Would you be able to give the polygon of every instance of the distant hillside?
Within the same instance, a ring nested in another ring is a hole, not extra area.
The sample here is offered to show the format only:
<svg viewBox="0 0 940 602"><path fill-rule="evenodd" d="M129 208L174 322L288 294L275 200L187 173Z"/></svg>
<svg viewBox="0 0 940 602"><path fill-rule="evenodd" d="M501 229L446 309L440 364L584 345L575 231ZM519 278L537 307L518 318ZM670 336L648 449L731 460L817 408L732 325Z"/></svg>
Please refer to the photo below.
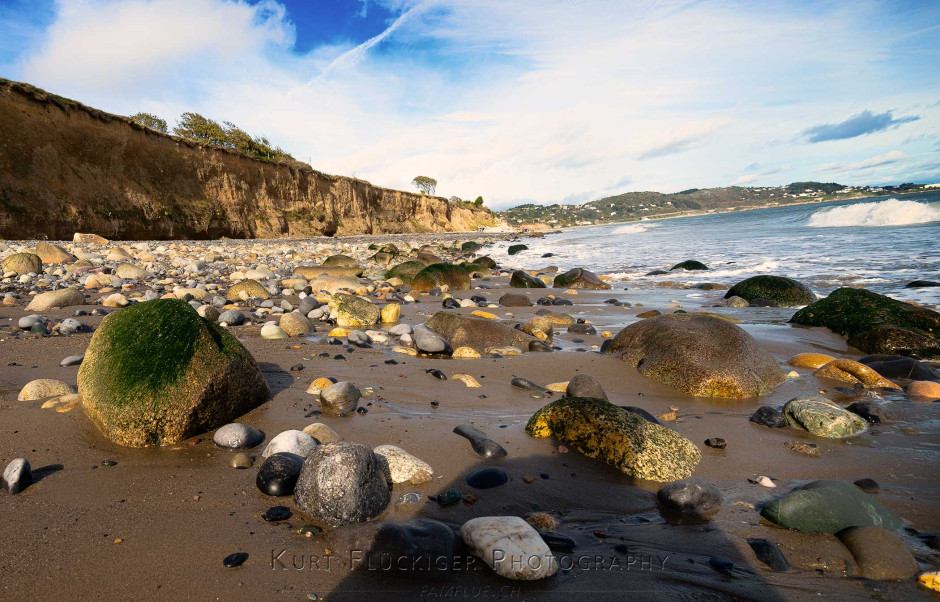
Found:
<svg viewBox="0 0 940 602"><path fill-rule="evenodd" d="M500 216L510 225L537 224L560 227L620 222L682 214L737 210L803 203L912 192L922 190L923 186L911 184L882 187L850 187L835 183L797 182L786 186L774 187L734 187L702 189L692 189L670 194L654 192L631 192L604 198L579 205L545 205L525 204L501 212Z"/></svg>
<svg viewBox="0 0 940 602"><path fill-rule="evenodd" d="M235 150L222 148L173 136L145 127L126 117L110 114L24 84L0 79L0 239L71 239L74 232L93 232L112 239L260 238L471 230L494 219L491 213L466 203L450 203L444 198L382 188L362 180L324 174L283 154L267 162Z"/></svg>

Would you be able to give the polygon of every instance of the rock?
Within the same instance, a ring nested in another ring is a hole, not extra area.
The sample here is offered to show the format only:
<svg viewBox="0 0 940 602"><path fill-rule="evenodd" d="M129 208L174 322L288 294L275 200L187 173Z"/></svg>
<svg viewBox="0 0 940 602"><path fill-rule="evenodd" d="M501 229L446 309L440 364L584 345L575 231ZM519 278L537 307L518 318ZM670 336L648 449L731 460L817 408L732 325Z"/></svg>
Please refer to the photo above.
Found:
<svg viewBox="0 0 940 602"><path fill-rule="evenodd" d="M119 278L130 280L145 280L152 277L152 275L149 271L129 263L120 263L115 269L114 274Z"/></svg>
<svg viewBox="0 0 940 602"><path fill-rule="evenodd" d="M342 441L342 436L328 425L321 423L313 423L304 428L303 432L315 439L317 443L321 444Z"/></svg>
<svg viewBox="0 0 940 602"><path fill-rule="evenodd" d="M760 485L767 488L776 488L776 484L767 476L759 476L755 482Z"/></svg>
<svg viewBox="0 0 940 602"><path fill-rule="evenodd" d="M423 325L418 325L413 330L413 337L415 345L419 350L425 353L432 354L447 353L451 348L450 343L436 332Z"/></svg>
<svg viewBox="0 0 940 602"><path fill-rule="evenodd" d="M392 483L399 483L410 482L415 485L422 484L429 481L434 473L433 468L427 463L396 446L387 444L376 447L373 450L379 460L386 464Z"/></svg>
<svg viewBox="0 0 940 602"><path fill-rule="evenodd" d="M825 354L815 353L800 353L790 358L787 362L788 366L816 370L829 363L836 360L836 358Z"/></svg>
<svg viewBox="0 0 940 602"><path fill-rule="evenodd" d="M484 432L476 427L467 424L463 424L456 427L453 432L469 440L472 448L479 456L489 459L499 459L506 457L507 453L505 449L496 442L488 438Z"/></svg>
<svg viewBox="0 0 940 602"><path fill-rule="evenodd" d="M298 430L287 430L280 433L272 439L269 442L262 453L262 458L267 458L275 454L290 454L302 460L307 457L311 451L317 447L317 443L310 435Z"/></svg>
<svg viewBox="0 0 940 602"><path fill-rule="evenodd" d="M293 453L274 453L265 459L260 468L256 477L256 485L261 492L270 496L285 496L293 494L304 462L303 458Z"/></svg>
<svg viewBox="0 0 940 602"><path fill-rule="evenodd" d="M523 244L517 244L508 246L507 254L511 256L517 254L522 251L528 249L527 245Z"/></svg>
<svg viewBox="0 0 940 602"><path fill-rule="evenodd" d="M462 499L462 495L460 491L455 488L452 488L436 496L438 505L442 507L446 507L454 505Z"/></svg>
<svg viewBox="0 0 940 602"><path fill-rule="evenodd" d="M589 324L576 323L569 326L567 330L569 333L583 335L596 335L597 333L595 327Z"/></svg>
<svg viewBox="0 0 940 602"><path fill-rule="evenodd" d="M462 382L469 388L481 388L481 386L477 380L472 376L468 374L454 374L451 378Z"/></svg>
<svg viewBox="0 0 940 602"><path fill-rule="evenodd" d="M460 266L444 263L434 263L426 267L416 274L412 282L413 289L419 291L429 291L433 288L447 286L449 291L469 290L471 286L470 276Z"/></svg>
<svg viewBox="0 0 940 602"><path fill-rule="evenodd" d="M238 469L244 469L251 468L254 463L252 457L244 453L240 453L233 455L229 463L230 467Z"/></svg>
<svg viewBox="0 0 940 602"><path fill-rule="evenodd" d="M488 256L482 256L474 259L475 264L484 266L493 270L497 269L498 265L497 262Z"/></svg>
<svg viewBox="0 0 940 602"><path fill-rule="evenodd" d="M593 273L582 268L575 268L555 277L553 284L554 288L566 288L596 290L610 290L612 287L600 279Z"/></svg>
<svg viewBox="0 0 940 602"><path fill-rule="evenodd" d="M799 441L788 441L784 443L784 447L788 450L799 454L811 457L820 457L820 452L818 447L816 444Z"/></svg>
<svg viewBox="0 0 940 602"><path fill-rule="evenodd" d="M76 257L61 247L57 245L41 241L36 243L36 254L40 259L43 264L71 263L76 261Z"/></svg>
<svg viewBox="0 0 940 602"><path fill-rule="evenodd" d="M885 355L875 354L859 358L859 363L865 364L886 378L897 380L917 380L940 381L940 371L935 370L929 363L912 358L898 355Z"/></svg>
<svg viewBox="0 0 940 602"><path fill-rule="evenodd" d="M940 399L940 383L929 381L914 381L907 387L907 394L912 397L917 397L927 399Z"/></svg>
<svg viewBox="0 0 940 602"><path fill-rule="evenodd" d="M424 269L426 265L419 261L407 261L394 267L387 272L385 277L386 279L397 278L401 280L406 284L412 284L416 275Z"/></svg>
<svg viewBox="0 0 940 602"><path fill-rule="evenodd" d="M852 554L861 570L862 577L879 581L908 579L920 571L920 566L901 539L896 534L876 526L855 526L838 532L837 536Z"/></svg>
<svg viewBox="0 0 940 602"><path fill-rule="evenodd" d="M382 308L380 314L382 323L396 323L400 320L401 314L401 306L396 303L389 303Z"/></svg>
<svg viewBox="0 0 940 602"><path fill-rule="evenodd" d="M867 429L867 424L857 416L823 397L803 397L790 400L784 406L782 411L788 426L807 431L814 435L829 438L846 438L862 433Z"/></svg>
<svg viewBox="0 0 940 602"><path fill-rule="evenodd" d="M240 311L235 309L231 309L221 313L218 319L218 322L224 322L231 326L236 326L244 324L246 320L245 315Z"/></svg>
<svg viewBox="0 0 940 602"><path fill-rule="evenodd" d="M515 377L511 379L510 385L515 388L524 390L535 391L545 393L549 392L546 388L522 377Z"/></svg>
<svg viewBox="0 0 940 602"><path fill-rule="evenodd" d="M493 467L488 467L476 471L467 476L466 481L467 485L476 489L489 489L503 485L508 482L508 476L502 469Z"/></svg>
<svg viewBox="0 0 940 602"><path fill-rule="evenodd" d="M608 400L608 397L600 383L592 376L585 374L577 374L569 381L565 390L566 397L577 397L592 398Z"/></svg>
<svg viewBox="0 0 940 602"><path fill-rule="evenodd" d="M361 270L361 266L359 264L354 258L341 254L337 254L326 258L323 262L323 266L332 267L350 268L353 269Z"/></svg>
<svg viewBox="0 0 940 602"><path fill-rule="evenodd" d="M29 462L23 458L16 458L9 463L4 469L2 478L4 490L9 494L16 494L27 488L33 481Z"/></svg>
<svg viewBox="0 0 940 602"><path fill-rule="evenodd" d="M871 368L861 363L845 359L836 359L819 368L813 375L819 378L827 378L853 384L860 384L867 388L884 388L900 390L898 385L884 378Z"/></svg>
<svg viewBox="0 0 940 602"><path fill-rule="evenodd" d="M509 286L515 288L546 288L546 284L539 279L532 276L521 270L517 270L511 275Z"/></svg>
<svg viewBox="0 0 940 602"><path fill-rule="evenodd" d="M528 349L531 341L538 341L535 337L497 321L482 318L466 316L450 312L440 311L435 314L425 325L448 341L452 348L467 346L482 354L486 353L488 348L513 346L524 350Z"/></svg>
<svg viewBox="0 0 940 602"><path fill-rule="evenodd" d="M787 420L781 411L770 406L762 406L750 416L749 421L770 428L783 428L787 426Z"/></svg>
<svg viewBox="0 0 940 602"><path fill-rule="evenodd" d="M527 321L523 326L522 331L531 335L544 342L551 344L553 340L553 324L550 320L542 316L534 316Z"/></svg>
<svg viewBox="0 0 940 602"><path fill-rule="evenodd" d="M104 307L119 308L126 307L129 303L128 299L123 295L119 293L115 293L102 298L101 302Z"/></svg>
<svg viewBox="0 0 940 602"><path fill-rule="evenodd" d="M26 384L20 391L17 397L17 401L34 401L51 397L72 394L72 389L66 383L52 379L36 379Z"/></svg>
<svg viewBox="0 0 940 602"><path fill-rule="evenodd" d="M894 354L909 356L934 357L940 356L940 340L935 333L940 332L940 314L927 308L916 306L862 289L839 288L827 297L802 309L791 318L790 322L810 326L824 326L839 334L847 335L849 344L867 353Z"/></svg>
<svg viewBox="0 0 940 602"><path fill-rule="evenodd" d="M255 280L247 279L239 282L230 287L226 294L226 299L231 300L243 300L253 298L269 299L270 295L265 287Z"/></svg>
<svg viewBox="0 0 940 602"><path fill-rule="evenodd" d="M81 305L85 303L84 295L78 290L74 288L66 288L53 291L44 292L37 295L32 299L26 308L27 311L35 311L40 312L47 311L53 308L62 308L77 305Z"/></svg>
<svg viewBox="0 0 940 602"><path fill-rule="evenodd" d="M331 315L336 313L336 325L346 327L359 327L370 326L379 322L381 318L381 310L369 300L358 296L341 293L335 293L329 303Z"/></svg>
<svg viewBox="0 0 940 602"><path fill-rule="evenodd" d="M452 528L440 522L425 518L417 518L407 522L387 521L354 524L330 531L327 535L327 544L339 562L349 559L349 570L378 571L390 573L388 577L397 577L396 573L413 573L423 576L435 576L450 570L459 571L463 564L455 564L452 560L457 552L457 538Z"/></svg>
<svg viewBox="0 0 940 602"><path fill-rule="evenodd" d="M772 571L779 572L785 572L790 570L790 565L776 543L768 539L760 538L748 538L748 543L753 550L757 559L769 567Z"/></svg>
<svg viewBox="0 0 940 602"><path fill-rule="evenodd" d="M463 524L460 529L460 534L469 552L480 558L499 575L505 578L516 580L536 580L550 577L558 571L558 564L547 544L542 539L534 528L521 518L515 516L476 517Z"/></svg>
<svg viewBox="0 0 940 602"><path fill-rule="evenodd" d="M111 241L99 235L90 233L81 233L75 232L73 238L73 242L87 243L102 244L107 244Z"/></svg>
<svg viewBox="0 0 940 602"><path fill-rule="evenodd" d="M881 489L880 485L872 479L868 478L864 478L856 481L853 484L860 489L868 493L879 493Z"/></svg>
<svg viewBox="0 0 940 602"><path fill-rule="evenodd" d="M622 409L647 421L657 425L663 426L662 422L655 416L646 410L642 408L634 406L618 406Z"/></svg>
<svg viewBox="0 0 940 602"><path fill-rule="evenodd" d="M658 310L651 310L644 312L637 314L637 318L646 319L656 317L664 314Z"/></svg>
<svg viewBox="0 0 940 602"><path fill-rule="evenodd" d="M12 272L19 275L33 273L42 274L42 261L38 255L31 253L15 253L0 261L0 273L5 273Z"/></svg>
<svg viewBox="0 0 940 602"><path fill-rule="evenodd" d="M219 428L213 436L213 442L220 447L231 449L250 449L260 444L264 439L264 433L253 427L240 423L230 423Z"/></svg>
<svg viewBox="0 0 940 602"><path fill-rule="evenodd" d="M779 526L800 531L835 534L849 527L866 526L884 527L890 531L894 531L902 526L901 521L882 506L870 496L853 486L843 482L827 480L817 480L795 489L785 495L766 504L761 511L762 517Z"/></svg>
<svg viewBox="0 0 940 602"><path fill-rule="evenodd" d="M318 445L306 458L294 492L294 501L299 508L323 524L330 526L337 526L366 521L382 513L390 501L390 475L371 449L363 445L343 442Z"/></svg>
<svg viewBox="0 0 940 602"><path fill-rule="evenodd" d="M710 438L705 440L705 446L720 450L724 450L726 448L727 444L726 440L717 436L716 438Z"/></svg>
<svg viewBox="0 0 940 602"><path fill-rule="evenodd" d="M890 417L886 409L876 402L868 400L864 401L856 401L846 407L846 410L855 414L872 424L881 424L890 422Z"/></svg>
<svg viewBox="0 0 940 602"><path fill-rule="evenodd" d="M71 355L73 356L68 356L61 361L60 364L61 367L66 367L71 366L80 365L84 358L84 355Z"/></svg>
<svg viewBox="0 0 940 602"><path fill-rule="evenodd" d="M793 307L807 305L816 301L818 297L805 285L792 279L773 275L759 275L744 280L734 285L727 291L725 298L736 296L744 299L751 303L758 299L767 300L780 307Z"/></svg>
<svg viewBox="0 0 940 602"><path fill-rule="evenodd" d="M690 271L699 271L708 270L708 267L704 263L694 260L688 260L677 264L671 267L669 271L673 271L679 269Z"/></svg>
<svg viewBox="0 0 940 602"><path fill-rule="evenodd" d="M675 431L647 421L619 407L599 399L566 397L545 406L534 414L526 426L526 432L533 437L553 437L573 447L588 457L597 458L633 477L663 482L689 478L702 456L693 443Z"/></svg>
<svg viewBox="0 0 940 602"><path fill-rule="evenodd" d="M786 378L783 371L774 359L743 329L726 321L710 316L690 314L669 314L634 323L621 331L603 353L618 356L627 364L637 368L642 375L694 396L734 398L756 397L767 393Z"/></svg>
<svg viewBox="0 0 940 602"><path fill-rule="evenodd" d="M509 293L505 293L498 301L499 305L505 307L531 307L533 304L529 297L523 294Z"/></svg>
<svg viewBox="0 0 940 602"><path fill-rule="evenodd" d="M909 283L904 288L915 288L936 287L940 287L940 282L934 281L921 280L917 280Z"/></svg>
<svg viewBox="0 0 940 602"><path fill-rule="evenodd" d="M481 357L480 353L473 349L474 348L463 346L465 347L460 347L454 350L452 354L452 358L465 359L475 359Z"/></svg>
<svg viewBox="0 0 940 602"><path fill-rule="evenodd" d="M297 311L283 314L280 319L279 326L287 335L292 337L297 336L305 336L311 332L311 328L309 320L304 315Z"/></svg>
<svg viewBox="0 0 940 602"><path fill-rule="evenodd" d="M204 304L197 308L197 313L202 317L206 319L211 322L217 322L221 314L221 313L217 308L213 306L208 304Z"/></svg>
<svg viewBox="0 0 940 602"><path fill-rule="evenodd" d="M260 334L263 339L272 340L277 340L289 338L288 334L276 324L265 324L261 329Z"/></svg>
<svg viewBox="0 0 940 602"><path fill-rule="evenodd" d="M936 592L940 592L940 572L936 571L932 571L928 572L925 572L918 576L918 580L919 584L928 589Z"/></svg>
<svg viewBox="0 0 940 602"><path fill-rule="evenodd" d="M666 507L686 513L706 515L718 510L724 501L720 490L713 484L694 478L687 478L664 485L657 493L658 500Z"/></svg>
<svg viewBox="0 0 940 602"><path fill-rule="evenodd" d="M355 411L358 406L358 402L361 397L360 391L351 383L343 381L329 386L322 390L320 394L320 400L322 409L325 414L337 416L343 414L350 414Z"/></svg>

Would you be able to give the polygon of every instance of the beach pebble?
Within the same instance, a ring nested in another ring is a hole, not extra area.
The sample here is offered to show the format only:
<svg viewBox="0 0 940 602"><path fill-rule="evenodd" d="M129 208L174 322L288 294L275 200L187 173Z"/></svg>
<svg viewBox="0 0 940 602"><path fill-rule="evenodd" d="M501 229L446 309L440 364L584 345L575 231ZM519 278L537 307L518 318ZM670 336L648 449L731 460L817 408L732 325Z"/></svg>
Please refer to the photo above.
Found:
<svg viewBox="0 0 940 602"><path fill-rule="evenodd" d="M820 451L817 444L799 441L788 441L784 443L786 449L795 453L812 457L820 457Z"/></svg>
<svg viewBox="0 0 940 602"><path fill-rule="evenodd" d="M466 481L467 485L476 489L487 489L503 485L508 482L508 477L504 470L494 467L488 467L476 471L467 476Z"/></svg>
<svg viewBox="0 0 940 602"><path fill-rule="evenodd" d="M230 467L238 469L244 469L251 468L254 463L251 457L244 453L238 453L233 456L229 463Z"/></svg>
<svg viewBox="0 0 940 602"><path fill-rule="evenodd" d="M784 572L790 570L790 565L776 543L771 540L763 538L748 538L748 543L754 552L757 559L766 565L772 570L776 572Z"/></svg>
<svg viewBox="0 0 940 602"><path fill-rule="evenodd" d="M544 393L548 393L548 389L525 378L519 377L514 377L510 384L515 388L525 390L536 391Z"/></svg>
<svg viewBox="0 0 940 602"><path fill-rule="evenodd" d="M503 447L494 441L488 438L484 432L478 428L468 424L463 424L456 427L453 432L469 440L472 448L476 453L482 457L489 459L499 459L507 456L507 452Z"/></svg>
<svg viewBox="0 0 940 602"><path fill-rule="evenodd" d="M43 316L37 315L31 315L20 318L17 323L18 328L25 331L29 331L35 324L44 322L47 319Z"/></svg>
<svg viewBox="0 0 940 602"><path fill-rule="evenodd" d="M85 325L80 321L74 318L66 318L59 324L59 333L63 335L69 335L83 332Z"/></svg>
<svg viewBox="0 0 940 602"><path fill-rule="evenodd" d="M770 406L763 406L759 408L750 416L749 421L770 428L783 428L787 426L787 422L781 411Z"/></svg>
<svg viewBox="0 0 940 602"><path fill-rule="evenodd" d="M577 374L569 381L565 390L565 394L570 397L587 397L608 400L607 395L600 383L593 377L587 374Z"/></svg>
<svg viewBox="0 0 940 602"><path fill-rule="evenodd" d="M240 423L230 423L219 428L213 436L213 442L220 447L231 449L248 449L258 445L264 440L264 433L253 427Z"/></svg>
<svg viewBox="0 0 940 602"><path fill-rule="evenodd" d="M407 334L411 334L413 331L413 327L408 324L397 324L388 330L389 333L395 336L401 336Z"/></svg>
<svg viewBox="0 0 940 602"><path fill-rule="evenodd" d="M451 377L453 380L457 380L464 383L468 388L480 388L481 386L479 382L472 376L468 374L455 374Z"/></svg>
<svg viewBox="0 0 940 602"><path fill-rule="evenodd" d="M336 431L327 425L322 423L312 423L303 429L303 432L314 438L319 444L337 442L342 440L342 436Z"/></svg>
<svg viewBox="0 0 940 602"><path fill-rule="evenodd" d="M863 479L856 480L853 484L857 487L863 491L867 493L879 493L881 490L881 486L874 480L870 478L861 478Z"/></svg>
<svg viewBox="0 0 940 602"><path fill-rule="evenodd" d="M289 507L281 505L278 505L270 508L260 516L265 522L277 522L289 519L293 515Z"/></svg>
<svg viewBox="0 0 940 602"><path fill-rule="evenodd" d="M460 534L470 553L482 559L495 572L502 577L515 580L537 580L553 576L558 571L558 564L550 549L535 529L520 517L512 516L476 517L460 527Z"/></svg>
<svg viewBox="0 0 940 602"><path fill-rule="evenodd" d="M256 477L256 485L261 492L270 496L284 496L293 494L297 480L303 465L303 460L300 456L290 453L274 453L265 459L260 468Z"/></svg>
<svg viewBox="0 0 940 602"><path fill-rule="evenodd" d="M457 488L452 488L436 496L436 501L440 507L445 507L452 506L462 499L462 494Z"/></svg>
<svg viewBox="0 0 940 602"><path fill-rule="evenodd" d="M850 404L845 409L859 416L871 424L880 424L890 422L890 416L886 409L880 404L874 401L864 400L866 401L857 401Z"/></svg>
<svg viewBox="0 0 940 602"><path fill-rule="evenodd" d="M766 476L758 476L755 480L756 484L760 485L766 488L775 488L776 486L772 479Z"/></svg>
<svg viewBox="0 0 940 602"><path fill-rule="evenodd" d="M724 438L710 438L705 440L705 445L712 448L721 450L725 449L727 444Z"/></svg>
<svg viewBox="0 0 940 602"><path fill-rule="evenodd" d="M434 473L433 468L427 463L396 446L387 444L375 447L373 451L380 460L386 462L393 483L403 483L409 481L416 485L429 481Z"/></svg>
<svg viewBox="0 0 940 602"><path fill-rule="evenodd" d="M302 431L296 430L288 430L280 433L269 441L261 456L266 459L270 456L277 453L285 453L292 454L301 459L305 458L317 445L313 438Z"/></svg>
<svg viewBox="0 0 940 602"><path fill-rule="evenodd" d="M276 324L271 323L269 324L265 324L261 329L261 337L265 339L273 340L289 338L288 334Z"/></svg>
<svg viewBox="0 0 940 602"><path fill-rule="evenodd" d="M84 358L84 355L71 355L73 356L68 356L61 360L60 365L62 367L75 366L81 364Z"/></svg>
<svg viewBox="0 0 940 602"><path fill-rule="evenodd" d="M223 560L223 566L227 568L236 568L242 565L248 559L249 555L246 553L241 552L237 552L226 556Z"/></svg>
<svg viewBox="0 0 940 602"><path fill-rule="evenodd" d="M221 313L218 319L219 322L224 322L231 326L237 326L245 323L246 319L243 313L236 309L231 309Z"/></svg>
<svg viewBox="0 0 940 602"><path fill-rule="evenodd" d="M303 336L309 334L311 331L310 323L307 317L301 313L293 310L292 312L283 314L280 319L279 324L280 329L284 331L289 336Z"/></svg>
<svg viewBox="0 0 940 602"><path fill-rule="evenodd" d="M425 353L433 354L446 352L450 347L449 343L441 336L432 330L424 326L420 325L414 328L413 335L414 344L420 350Z"/></svg>
<svg viewBox="0 0 940 602"><path fill-rule="evenodd" d="M919 572L920 566L902 540L895 534L883 528L874 526L860 526L847 528L836 535L853 555L861 571L861 576L878 581L907 579Z"/></svg>
<svg viewBox="0 0 940 602"><path fill-rule="evenodd" d="M912 397L916 397L928 399L940 399L940 383L931 381L914 381L907 387L907 394Z"/></svg>
<svg viewBox="0 0 940 602"><path fill-rule="evenodd" d="M31 472L31 468L29 462L23 458L17 458L8 463L4 470L2 478L4 490L10 494L16 494L24 490L33 482Z"/></svg>
<svg viewBox="0 0 940 602"><path fill-rule="evenodd" d="M715 485L696 478L689 478L666 484L658 491L657 498L664 506L687 513L698 514L706 514L716 511L723 504L723 497L721 492Z"/></svg>
<svg viewBox="0 0 940 602"><path fill-rule="evenodd" d="M477 351L470 347L462 346L454 350L452 356L453 358L464 359L474 359L482 357Z"/></svg>
<svg viewBox="0 0 940 602"><path fill-rule="evenodd" d="M55 396L67 395L72 393L72 389L66 383L52 379L36 379L26 384L20 391L17 397L18 401L33 401Z"/></svg>
<svg viewBox="0 0 940 602"><path fill-rule="evenodd" d="M355 411L358 406L358 402L361 397L360 391L351 383L344 381L325 387L320 393L320 399L323 412L330 415L350 414Z"/></svg>

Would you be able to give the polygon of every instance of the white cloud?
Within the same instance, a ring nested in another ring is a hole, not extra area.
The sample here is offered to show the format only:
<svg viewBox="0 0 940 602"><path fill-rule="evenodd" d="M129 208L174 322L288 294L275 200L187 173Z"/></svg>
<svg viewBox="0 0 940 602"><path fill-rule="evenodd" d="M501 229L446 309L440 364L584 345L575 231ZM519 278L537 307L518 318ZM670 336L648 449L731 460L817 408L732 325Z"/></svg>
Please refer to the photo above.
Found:
<svg viewBox="0 0 940 602"><path fill-rule="evenodd" d="M862 171L893 164L906 160L908 158L906 154L898 150L893 150L884 154L856 162L836 162L824 164L817 169L817 171L843 172Z"/></svg>

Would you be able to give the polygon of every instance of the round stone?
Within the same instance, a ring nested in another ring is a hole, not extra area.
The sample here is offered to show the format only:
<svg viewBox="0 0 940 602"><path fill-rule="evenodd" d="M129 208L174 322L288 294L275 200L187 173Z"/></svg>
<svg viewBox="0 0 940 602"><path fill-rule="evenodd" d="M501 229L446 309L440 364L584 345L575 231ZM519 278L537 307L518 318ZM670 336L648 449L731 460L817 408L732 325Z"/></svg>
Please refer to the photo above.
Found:
<svg viewBox="0 0 940 602"><path fill-rule="evenodd" d="M283 453L276 453L267 458L262 464L256 478L256 485L261 492L270 496L284 496L293 494L303 463L302 459L293 454Z"/></svg>
<svg viewBox="0 0 940 602"><path fill-rule="evenodd" d="M248 425L237 423L230 423L219 428L213 436L213 442L220 447L231 449L248 449L258 445L264 440L264 433L257 429Z"/></svg>
<svg viewBox="0 0 940 602"><path fill-rule="evenodd" d="M487 489L497 487L508 483L508 476L502 469L493 467L487 467L470 474L466 479L467 485L476 489Z"/></svg>

